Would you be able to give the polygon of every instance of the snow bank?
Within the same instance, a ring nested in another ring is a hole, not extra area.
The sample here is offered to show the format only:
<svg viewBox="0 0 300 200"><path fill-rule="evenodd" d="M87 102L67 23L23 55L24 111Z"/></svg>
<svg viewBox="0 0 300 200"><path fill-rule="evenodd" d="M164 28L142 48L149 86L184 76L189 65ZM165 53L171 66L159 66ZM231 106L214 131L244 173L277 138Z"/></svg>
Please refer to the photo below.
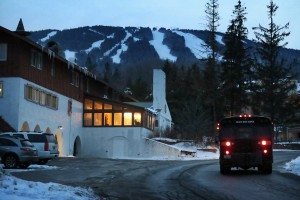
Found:
<svg viewBox="0 0 300 200"><path fill-rule="evenodd" d="M0 199L19 200L19 199L26 200L33 200L31 199L40 200L83 200L95 200L99 199L90 188L87 189L79 187L73 187L55 183L46 183L27 181L11 176L7 170L3 170L2 165L0 165ZM40 167L42 168L48 168L47 167Z"/></svg>
<svg viewBox="0 0 300 200"><path fill-rule="evenodd" d="M297 157L296 159L289 161L291 162L286 163L284 168L289 172L296 174L299 176L300 176L300 157Z"/></svg>

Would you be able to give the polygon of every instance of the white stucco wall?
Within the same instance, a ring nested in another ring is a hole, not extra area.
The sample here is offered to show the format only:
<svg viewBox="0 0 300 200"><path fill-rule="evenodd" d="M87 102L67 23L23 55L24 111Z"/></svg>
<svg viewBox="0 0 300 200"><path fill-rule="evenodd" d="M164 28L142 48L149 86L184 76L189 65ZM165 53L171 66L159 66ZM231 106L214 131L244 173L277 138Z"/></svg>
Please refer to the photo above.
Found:
<svg viewBox="0 0 300 200"><path fill-rule="evenodd" d="M153 131L140 127L116 127L112 128L106 127L100 128L83 128L84 130L82 136L82 149L81 156L85 157L88 156L96 157L113 158L132 158L143 157L145 154L145 150L142 141Z"/></svg>
<svg viewBox="0 0 300 200"><path fill-rule="evenodd" d="M159 125L158 131L163 132L166 128L171 127L171 124L172 120L169 108L166 99L166 78L165 74L162 70L158 69L154 69L153 74L153 105L154 109L158 111L157 118Z"/></svg>
<svg viewBox="0 0 300 200"><path fill-rule="evenodd" d="M72 100L72 115L68 117L67 109L68 111L68 102L69 98L49 90L43 87L26 80L19 78L1 78L0 80L3 81L3 87L4 93L2 98L0 98L0 114L15 130L20 131L24 123L27 122L29 126L30 131L33 131L38 124L41 130L45 132L48 127L53 134L60 134L62 145L61 144L60 155L62 156L73 155L73 146L76 136L80 135L82 131L82 103ZM34 103L25 99L24 96L24 87L27 83L33 86L56 95L58 98L58 109L56 110ZM62 125L62 129L57 128Z"/></svg>

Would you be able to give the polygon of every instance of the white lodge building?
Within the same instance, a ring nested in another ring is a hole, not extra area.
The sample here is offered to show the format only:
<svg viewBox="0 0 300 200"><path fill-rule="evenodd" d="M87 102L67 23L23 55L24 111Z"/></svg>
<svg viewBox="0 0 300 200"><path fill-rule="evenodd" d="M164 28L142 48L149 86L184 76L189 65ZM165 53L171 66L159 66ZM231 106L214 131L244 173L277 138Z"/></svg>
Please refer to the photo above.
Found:
<svg viewBox="0 0 300 200"><path fill-rule="evenodd" d="M155 131L163 131L171 127L172 121L165 94L165 73L159 69L153 71L153 102L148 103L147 108L133 98L116 90L107 84L99 80L85 69L69 62L57 54L57 45L54 41L46 47L42 47L26 38L22 23L14 33L0 26L0 132L9 131L41 131L55 134L59 145L60 156L67 156L72 155L85 157L128 158L159 156L160 154L178 156L179 152L167 146L162 147L156 142L146 138Z"/></svg>

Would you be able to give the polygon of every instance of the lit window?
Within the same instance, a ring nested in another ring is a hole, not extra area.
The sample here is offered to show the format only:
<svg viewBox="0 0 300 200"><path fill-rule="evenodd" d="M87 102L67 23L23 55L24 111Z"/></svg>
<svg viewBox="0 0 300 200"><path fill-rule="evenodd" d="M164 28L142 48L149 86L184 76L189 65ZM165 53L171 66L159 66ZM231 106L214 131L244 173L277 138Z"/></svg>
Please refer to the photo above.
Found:
<svg viewBox="0 0 300 200"><path fill-rule="evenodd" d="M128 112L125 112L124 115L124 125L127 126L131 126L132 124L132 113Z"/></svg>
<svg viewBox="0 0 300 200"><path fill-rule="evenodd" d="M101 102L99 102L95 101L94 104L94 109L97 110L102 110L103 107Z"/></svg>
<svg viewBox="0 0 300 200"><path fill-rule="evenodd" d="M84 105L84 109L87 110L92 110L93 106L91 105L93 105L93 101L89 99L85 99Z"/></svg>
<svg viewBox="0 0 300 200"><path fill-rule="evenodd" d="M140 126L141 124L141 113L134 113L134 126Z"/></svg>
<svg viewBox="0 0 300 200"><path fill-rule="evenodd" d="M121 126L122 124L122 113L114 113L114 126Z"/></svg>
<svg viewBox="0 0 300 200"><path fill-rule="evenodd" d="M92 126L92 113L85 113L84 116L84 125L87 126Z"/></svg>
<svg viewBox="0 0 300 200"><path fill-rule="evenodd" d="M112 113L104 113L104 125L107 126L112 126Z"/></svg>
<svg viewBox="0 0 300 200"><path fill-rule="evenodd" d="M107 110L111 110L112 109L112 105L110 104L104 104L104 109Z"/></svg>
<svg viewBox="0 0 300 200"><path fill-rule="evenodd" d="M102 113L94 113L94 126L102 126Z"/></svg>
<svg viewBox="0 0 300 200"><path fill-rule="evenodd" d="M4 82L0 81L0 97L4 96L3 95L3 83Z"/></svg>
<svg viewBox="0 0 300 200"><path fill-rule="evenodd" d="M0 61L6 61L7 59L7 44L5 43L0 43Z"/></svg>

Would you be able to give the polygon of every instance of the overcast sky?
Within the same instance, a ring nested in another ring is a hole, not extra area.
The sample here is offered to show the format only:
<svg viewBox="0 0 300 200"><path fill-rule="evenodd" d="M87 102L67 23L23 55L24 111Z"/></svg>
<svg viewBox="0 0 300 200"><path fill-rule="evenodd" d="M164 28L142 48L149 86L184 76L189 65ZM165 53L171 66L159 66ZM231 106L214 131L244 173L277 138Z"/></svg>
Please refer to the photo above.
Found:
<svg viewBox="0 0 300 200"><path fill-rule="evenodd" d="M205 18L205 5L209 0L0 0L0 25L10 30L15 30L17 26L19 19L22 18L24 26L27 31L33 31L47 29L56 29L60 30L80 27L97 25L116 26L127 27L125 26L148 27L158 27L187 29L204 30L206 21ZM285 40L289 42L288 48L300 49L300 42L298 38L300 35L300 0L273 0L279 7L276 13L275 24L282 26L289 22L291 35ZM266 5L271 1L267 0L242 0L242 2L247 8L247 20L245 24L249 31L248 39L254 39L252 27L260 25L268 26L267 9ZM219 0L219 14L221 18L218 31L225 32L232 17L232 11L239 0Z"/></svg>

